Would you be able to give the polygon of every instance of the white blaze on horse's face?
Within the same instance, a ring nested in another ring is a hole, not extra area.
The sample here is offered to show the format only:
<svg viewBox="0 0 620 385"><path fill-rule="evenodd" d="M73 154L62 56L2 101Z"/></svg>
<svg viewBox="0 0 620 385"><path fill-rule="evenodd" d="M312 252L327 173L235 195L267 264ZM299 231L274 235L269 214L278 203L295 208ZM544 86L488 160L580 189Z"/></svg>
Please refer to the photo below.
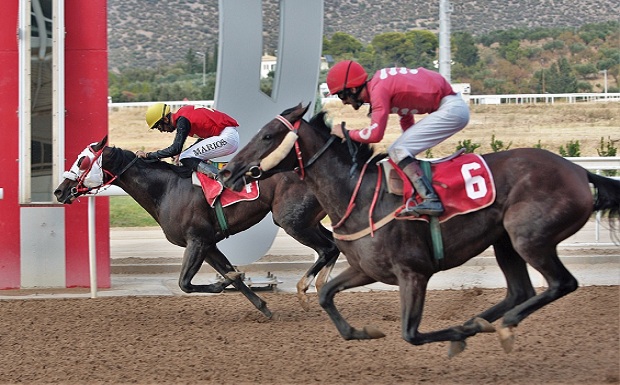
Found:
<svg viewBox="0 0 620 385"><path fill-rule="evenodd" d="M260 161L260 169L263 171L268 171L276 166L289 154L293 147L298 137L296 133L292 131L289 131L279 146L267 156Z"/></svg>
<svg viewBox="0 0 620 385"><path fill-rule="evenodd" d="M71 167L70 170L63 173L63 177L75 181L79 179L86 171L87 175L83 180L83 186L90 188L95 188L101 186L103 182L102 157L96 158L95 153L91 150L91 146L97 145L96 141L86 148L78 155L77 159Z"/></svg>

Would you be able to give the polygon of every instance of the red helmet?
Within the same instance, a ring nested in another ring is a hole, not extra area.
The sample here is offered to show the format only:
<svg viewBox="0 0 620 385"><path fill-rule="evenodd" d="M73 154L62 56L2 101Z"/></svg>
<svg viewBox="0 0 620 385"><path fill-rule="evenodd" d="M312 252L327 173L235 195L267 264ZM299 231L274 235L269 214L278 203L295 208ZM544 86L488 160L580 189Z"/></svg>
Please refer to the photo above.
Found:
<svg viewBox="0 0 620 385"><path fill-rule="evenodd" d="M344 89L362 86L366 82L368 75L362 66L357 62L350 60L345 60L334 65L328 72L326 80L329 90L330 95L336 94Z"/></svg>

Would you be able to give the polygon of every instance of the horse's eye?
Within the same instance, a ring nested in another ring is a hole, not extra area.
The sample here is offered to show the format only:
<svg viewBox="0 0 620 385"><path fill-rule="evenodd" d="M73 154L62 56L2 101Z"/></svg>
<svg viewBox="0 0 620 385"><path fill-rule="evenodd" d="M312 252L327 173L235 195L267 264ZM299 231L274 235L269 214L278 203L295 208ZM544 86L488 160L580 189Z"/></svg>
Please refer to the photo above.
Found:
<svg viewBox="0 0 620 385"><path fill-rule="evenodd" d="M263 139L266 140L270 140L274 137L270 134L267 134L263 136Z"/></svg>

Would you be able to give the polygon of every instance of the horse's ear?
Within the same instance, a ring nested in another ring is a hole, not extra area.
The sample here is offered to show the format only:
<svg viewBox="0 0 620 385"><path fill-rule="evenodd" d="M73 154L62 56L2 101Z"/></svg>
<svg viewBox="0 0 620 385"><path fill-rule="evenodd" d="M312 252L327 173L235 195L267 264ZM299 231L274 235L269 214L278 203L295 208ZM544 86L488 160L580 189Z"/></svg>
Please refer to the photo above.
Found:
<svg viewBox="0 0 620 385"><path fill-rule="evenodd" d="M97 150L99 150L107 145L108 141L108 135L105 135L103 139L93 147Z"/></svg>
<svg viewBox="0 0 620 385"><path fill-rule="evenodd" d="M308 110L310 106L309 102L308 105L304 107L302 102L301 104L301 101L295 108L293 112L291 114L289 118L289 120L292 124L298 120L302 119Z"/></svg>

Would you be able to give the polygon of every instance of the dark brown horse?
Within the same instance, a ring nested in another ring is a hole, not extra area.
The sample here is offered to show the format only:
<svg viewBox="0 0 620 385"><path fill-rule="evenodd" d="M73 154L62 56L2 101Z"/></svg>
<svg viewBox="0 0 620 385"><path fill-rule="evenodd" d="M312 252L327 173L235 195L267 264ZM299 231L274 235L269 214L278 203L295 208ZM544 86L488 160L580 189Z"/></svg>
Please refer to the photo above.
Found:
<svg viewBox="0 0 620 385"><path fill-rule="evenodd" d="M403 203L402 197L387 193L384 186L374 202L378 172L369 146L332 140L322 112L308 122L301 119L308 109L298 105L265 125L219 174L226 185L238 189L247 176L262 178L264 173L297 168L305 174L305 179L334 223L342 223L334 232L337 244L351 266L326 284L319 292L319 301L345 339L368 339L382 337L382 332L371 328L357 329L349 325L334 305L334 297L339 291L379 281L399 286L401 305L403 339L415 345L438 341L452 341L449 356L464 350L466 338L481 332L495 331L491 323L503 317L499 332L503 347L508 353L513 347L513 329L527 316L549 303L575 290L578 286L577 281L560 261L556 249L557 245L582 227L595 211L607 209L614 234L617 238L617 220L620 207L620 182L593 174L561 157L541 149L519 149L483 155L495 179L496 199L490 206L478 211L456 216L440 224L443 237L444 257L441 263L434 260L431 232L427 222L393 220L394 210ZM489 247L493 246L498 264L506 278L508 295L502 301L458 326L424 333L419 331L427 285L433 273L457 267ZM373 203L376 223L385 218L388 223L374 231L374 237L367 235L355 240L340 240L341 236L357 233L369 226L369 208ZM541 273L548 283L548 289L537 295L528 274L527 263ZM362 169L368 161L369 166L365 172L352 213L346 213ZM594 198L589 184L595 186Z"/></svg>
<svg viewBox="0 0 620 385"><path fill-rule="evenodd" d="M271 313L263 300L248 288L227 258L218 248L216 244L228 236L221 227L214 211L207 203L201 188L193 186L188 169L175 166L162 161L148 162L137 158L132 152L113 147L106 147L107 136L100 142L92 145L83 151L54 193L59 202L69 204L92 188L111 183L120 187L137 201L159 224L171 243L185 248L179 282L180 288L185 292L219 293L231 284L240 291L262 312L270 318ZM271 211L274 222L299 242L315 250L318 254L318 260L297 284L298 294L303 307L307 306L305 293L317 273L322 271L317 280L317 288L324 283L339 254L331 233L319 222L326 216L312 192L291 173L286 173L260 183L260 197L254 201L242 202L223 208L228 224L228 234L236 234L258 223ZM222 282L206 285L193 285L191 281L205 261L225 278ZM91 169L96 153L101 154L100 166Z"/></svg>

